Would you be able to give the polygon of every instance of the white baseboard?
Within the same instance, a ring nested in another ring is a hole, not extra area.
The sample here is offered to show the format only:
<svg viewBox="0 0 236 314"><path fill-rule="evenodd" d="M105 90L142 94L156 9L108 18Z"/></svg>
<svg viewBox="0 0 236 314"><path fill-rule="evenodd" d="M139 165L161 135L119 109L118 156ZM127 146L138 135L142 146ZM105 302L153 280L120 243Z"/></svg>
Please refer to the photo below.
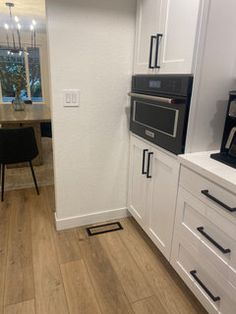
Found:
<svg viewBox="0 0 236 314"><path fill-rule="evenodd" d="M103 211L86 215L77 216L65 218L63 219L58 219L58 218L55 212L56 226L57 231L73 228L78 227L85 225L93 224L103 222L110 220L123 218L129 216L129 212L128 212L127 208L119 208L121 209L116 209L107 211Z"/></svg>

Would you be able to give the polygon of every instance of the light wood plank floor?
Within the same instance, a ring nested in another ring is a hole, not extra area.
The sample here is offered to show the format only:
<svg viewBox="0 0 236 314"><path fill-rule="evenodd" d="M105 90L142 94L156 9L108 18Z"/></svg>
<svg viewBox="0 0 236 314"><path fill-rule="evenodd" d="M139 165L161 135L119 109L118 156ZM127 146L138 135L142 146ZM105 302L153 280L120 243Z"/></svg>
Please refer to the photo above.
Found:
<svg viewBox="0 0 236 314"><path fill-rule="evenodd" d="M124 230L91 237L87 236L85 228L79 228L56 233L54 225L54 196L53 187L42 187L40 196L36 195L34 189L29 189L6 192L5 202L0 204L0 313L7 314L101 314L124 314L128 313L139 314L197 314L206 313L198 302L148 238L131 217L121 220Z"/></svg>

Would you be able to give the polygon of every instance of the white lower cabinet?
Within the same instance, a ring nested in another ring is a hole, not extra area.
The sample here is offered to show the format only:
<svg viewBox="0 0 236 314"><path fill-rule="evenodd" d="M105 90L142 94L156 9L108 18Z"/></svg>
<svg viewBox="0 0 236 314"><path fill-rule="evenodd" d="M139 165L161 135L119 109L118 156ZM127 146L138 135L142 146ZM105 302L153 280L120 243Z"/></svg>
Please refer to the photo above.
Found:
<svg viewBox="0 0 236 314"><path fill-rule="evenodd" d="M149 181L147 180L146 175L142 172L144 172L147 166L145 161L147 156L148 150L149 147L143 142L134 137L131 138L130 155L130 166L129 189L129 210L139 224L143 227L145 227L147 218L146 207L148 189L148 185Z"/></svg>
<svg viewBox="0 0 236 314"><path fill-rule="evenodd" d="M203 305L209 313L236 314L236 189L227 190L223 184L219 184L212 179L211 172L209 177L201 174L184 165L180 165L178 159L166 153L162 150L144 140L132 135L131 140L130 167L128 208L130 212L163 254L170 262L173 267Z"/></svg>
<svg viewBox="0 0 236 314"><path fill-rule="evenodd" d="M152 174L151 183L147 200L147 231L150 237L160 250L166 257L168 259L170 258L171 246L173 231L175 213L175 209L178 185L179 165L177 160L155 149L152 160L152 167L151 172Z"/></svg>
<svg viewBox="0 0 236 314"><path fill-rule="evenodd" d="M176 198L177 194L179 169L179 163L175 156L170 156L147 142L132 135L131 138L130 167L129 188L129 194L128 207L130 212L168 260L170 259L171 245L172 240Z"/></svg>
<svg viewBox="0 0 236 314"><path fill-rule="evenodd" d="M222 186L220 186L207 178L181 165L181 167L174 230L171 258L171 264L200 301L205 307L209 313L213 313L232 314L236 313L236 217L235 213L230 211L231 207L236 204L236 194L231 193ZM214 194L214 198L210 197Z"/></svg>
<svg viewBox="0 0 236 314"><path fill-rule="evenodd" d="M225 280L223 274L219 273L207 258L203 255L201 255L197 247L190 244L185 237L185 239L180 237L178 241L174 241L172 257L172 265L178 273L209 313L235 314L236 310L236 289L229 282Z"/></svg>

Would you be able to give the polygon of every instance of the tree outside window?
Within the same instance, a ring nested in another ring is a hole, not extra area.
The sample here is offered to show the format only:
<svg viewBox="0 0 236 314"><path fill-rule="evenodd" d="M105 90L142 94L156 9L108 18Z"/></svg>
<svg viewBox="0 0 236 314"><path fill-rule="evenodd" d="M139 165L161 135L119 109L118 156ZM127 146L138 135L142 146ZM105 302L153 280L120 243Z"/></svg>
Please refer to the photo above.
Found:
<svg viewBox="0 0 236 314"><path fill-rule="evenodd" d="M29 75L29 83L31 96L31 100L34 102L42 102L42 88L41 79L40 60L39 49L37 48L29 48L27 49L28 53L28 57Z"/></svg>
<svg viewBox="0 0 236 314"><path fill-rule="evenodd" d="M0 79L2 99L0 99L0 102L8 103L12 101L15 97L16 88L15 83L12 79L14 75L17 75L17 72L21 71L23 75L26 79L26 85L23 81L21 85L20 95L23 100L30 99L34 102L43 102L42 88L42 84L40 66L40 55L39 48L28 48L27 53L16 53L12 55L6 48L0 48Z"/></svg>

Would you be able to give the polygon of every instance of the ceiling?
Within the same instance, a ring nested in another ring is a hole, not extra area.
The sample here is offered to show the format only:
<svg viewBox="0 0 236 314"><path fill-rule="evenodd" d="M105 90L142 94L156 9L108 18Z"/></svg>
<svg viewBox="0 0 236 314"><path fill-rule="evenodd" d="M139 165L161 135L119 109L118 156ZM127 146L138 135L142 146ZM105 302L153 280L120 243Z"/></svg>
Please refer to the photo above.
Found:
<svg viewBox="0 0 236 314"><path fill-rule="evenodd" d="M15 4L15 8L14 6L13 11L17 16L32 16L41 18L45 17L45 1L43 0L18 0L6 1L2 0L0 3L0 13L3 14L7 14L8 16L8 9L5 4L5 2L11 2Z"/></svg>
<svg viewBox="0 0 236 314"><path fill-rule="evenodd" d="M22 25L23 29L24 29L28 28L31 23L32 19L35 19L38 23L39 28L42 28L43 24L45 24L45 0L0 0L0 28L2 28L4 24L4 23L8 23L9 19L9 10L7 6L6 8L5 2L11 2L15 4L14 8L12 8L12 12L14 16L18 16Z"/></svg>

